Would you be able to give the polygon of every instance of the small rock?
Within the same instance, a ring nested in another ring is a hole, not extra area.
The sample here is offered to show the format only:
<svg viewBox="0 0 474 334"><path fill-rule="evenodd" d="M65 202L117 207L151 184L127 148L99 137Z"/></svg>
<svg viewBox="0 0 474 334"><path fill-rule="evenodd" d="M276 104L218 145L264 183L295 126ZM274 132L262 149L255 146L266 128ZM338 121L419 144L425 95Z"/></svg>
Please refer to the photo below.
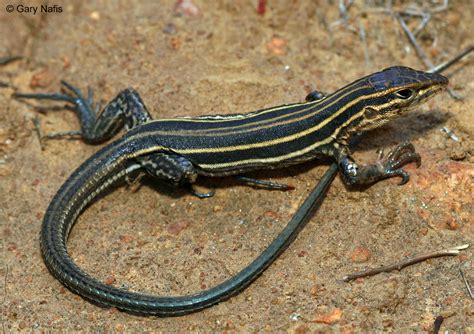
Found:
<svg viewBox="0 0 474 334"><path fill-rule="evenodd" d="M13 172L13 168L1 167L0 168L0 176L8 176L12 174Z"/></svg>
<svg viewBox="0 0 474 334"><path fill-rule="evenodd" d="M129 235L120 235L119 238L120 242L127 244L131 242L133 239L133 237Z"/></svg>
<svg viewBox="0 0 474 334"><path fill-rule="evenodd" d="M441 302L442 305L447 306L452 305L456 300L457 299L453 296L449 296L442 301Z"/></svg>
<svg viewBox="0 0 474 334"><path fill-rule="evenodd" d="M296 328L294 332L294 334L303 334L308 333L309 330L306 324L302 324Z"/></svg>
<svg viewBox="0 0 474 334"><path fill-rule="evenodd" d="M92 19L96 21L100 20L100 13L98 11L94 11L88 16Z"/></svg>
<svg viewBox="0 0 474 334"><path fill-rule="evenodd" d="M163 30L164 33L169 34L175 34L177 32L177 28L175 24L171 23L168 23Z"/></svg>
<svg viewBox="0 0 474 334"><path fill-rule="evenodd" d="M420 228L419 233L420 236L425 236L427 235L429 231L428 228Z"/></svg>
<svg viewBox="0 0 474 334"><path fill-rule="evenodd" d="M226 329L230 330L234 330L236 327L232 322L231 320L226 320L225 323L225 325L224 325Z"/></svg>
<svg viewBox="0 0 474 334"><path fill-rule="evenodd" d="M462 263L463 263L469 260L469 256L468 256L464 254L460 254L458 257L459 262Z"/></svg>
<svg viewBox="0 0 474 334"><path fill-rule="evenodd" d="M275 211L269 210L265 212L264 211L264 216L267 217L274 219L277 219L278 218L278 214Z"/></svg>
<svg viewBox="0 0 474 334"><path fill-rule="evenodd" d="M353 251L351 254L351 261L354 263L362 263L366 262L370 259L371 255L370 251L366 248L361 246L357 246Z"/></svg>
<svg viewBox="0 0 474 334"><path fill-rule="evenodd" d="M181 231L188 227L188 224L184 222L178 222L170 224L167 227L167 232L174 235L178 235Z"/></svg>
<svg viewBox="0 0 474 334"><path fill-rule="evenodd" d="M181 47L182 41L179 37L172 37L170 41L170 44L173 49L179 49Z"/></svg>
<svg viewBox="0 0 474 334"><path fill-rule="evenodd" d="M273 37L272 39L266 46L268 50L269 51L275 55L285 55L287 51L286 49L287 43L285 39L277 37Z"/></svg>
<svg viewBox="0 0 474 334"><path fill-rule="evenodd" d="M104 282L106 285L110 285L114 283L115 281L115 277L113 276L109 276L105 278Z"/></svg>
<svg viewBox="0 0 474 334"><path fill-rule="evenodd" d="M303 257L307 255L307 252L304 250L300 251L297 255L299 257Z"/></svg>
<svg viewBox="0 0 474 334"><path fill-rule="evenodd" d="M447 221L448 228L451 230L455 230L459 228L459 224L457 222L455 218L451 218L451 219Z"/></svg>
<svg viewBox="0 0 474 334"><path fill-rule="evenodd" d="M70 67L71 62L70 61L69 57L65 56L62 57L63 63L63 69L65 69L69 67Z"/></svg>
<svg viewBox="0 0 474 334"><path fill-rule="evenodd" d="M333 324L337 322L342 318L342 314L343 314L342 310L338 308L335 308L334 310L329 313L323 315L317 316L312 321L312 322L328 324Z"/></svg>
<svg viewBox="0 0 474 334"><path fill-rule="evenodd" d="M455 161L460 161L466 159L467 155L465 151L459 148L460 149L453 149L450 153L449 155L450 159L454 160Z"/></svg>
<svg viewBox="0 0 474 334"><path fill-rule="evenodd" d="M46 87L50 85L53 79L53 77L51 73L50 73L48 69L44 69L40 71L33 75L30 81L30 87L34 88L37 87Z"/></svg>
<svg viewBox="0 0 474 334"><path fill-rule="evenodd" d="M199 16L200 12L199 8L191 1L193 0L178 0L176 3L174 11L176 15L195 16Z"/></svg>

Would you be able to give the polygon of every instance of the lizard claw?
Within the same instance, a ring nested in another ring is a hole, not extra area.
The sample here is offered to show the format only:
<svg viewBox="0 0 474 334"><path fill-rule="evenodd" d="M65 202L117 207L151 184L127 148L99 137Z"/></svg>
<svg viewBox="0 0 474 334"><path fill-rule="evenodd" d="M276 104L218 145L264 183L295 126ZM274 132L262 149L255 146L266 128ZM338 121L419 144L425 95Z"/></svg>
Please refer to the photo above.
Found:
<svg viewBox="0 0 474 334"><path fill-rule="evenodd" d="M409 142L404 142L396 147L391 151L390 151L386 157L381 159L378 163L382 166L384 175L388 178L398 176L402 178L402 179L399 185L402 185L408 182L409 178L409 174L402 169L401 167L409 163L415 162L418 168L421 164L421 157L415 150L414 146Z"/></svg>

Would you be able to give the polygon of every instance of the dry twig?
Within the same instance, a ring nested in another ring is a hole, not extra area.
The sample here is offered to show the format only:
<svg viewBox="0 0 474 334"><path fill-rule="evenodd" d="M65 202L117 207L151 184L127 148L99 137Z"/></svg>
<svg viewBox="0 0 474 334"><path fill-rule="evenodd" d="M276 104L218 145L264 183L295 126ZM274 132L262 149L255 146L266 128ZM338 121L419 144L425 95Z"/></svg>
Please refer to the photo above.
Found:
<svg viewBox="0 0 474 334"><path fill-rule="evenodd" d="M362 21L359 21L359 34L362 44L363 44L365 61L366 66L368 66L370 65L370 61L368 47L365 29L363 24Z"/></svg>
<svg viewBox="0 0 474 334"><path fill-rule="evenodd" d="M354 2L354 0L349 0L346 4L346 0L339 0L339 4L338 5L340 16L341 18L338 20L333 22L330 26L331 28L340 25L342 25L348 29L352 31L356 32L356 29L348 23L349 17L348 11Z"/></svg>
<svg viewBox="0 0 474 334"><path fill-rule="evenodd" d="M428 72L433 73L438 73L442 72L449 67L455 63L459 61L465 57L473 51L474 51L474 45L472 45L451 59L443 63L438 65L431 68Z"/></svg>
<svg viewBox="0 0 474 334"><path fill-rule="evenodd" d="M44 150L43 139L39 118L37 115L36 117L32 119L32 121L34 125L34 129L37 135L39 142L41 150Z"/></svg>
<svg viewBox="0 0 474 334"><path fill-rule="evenodd" d="M24 57L20 56L6 56L8 57L4 57L0 58L0 65L5 65L11 62L22 59Z"/></svg>
<svg viewBox="0 0 474 334"><path fill-rule="evenodd" d="M417 55L422 61L425 65L427 67L431 69L435 67L434 66L430 59L419 45L414 34L410 30L403 19L400 15L396 15L397 20L398 20L410 43L414 48ZM448 86L447 90L451 97L457 100L462 100L463 98Z"/></svg>
<svg viewBox="0 0 474 334"><path fill-rule="evenodd" d="M428 68L433 68L434 66L430 59L418 44L414 35L410 30L406 24L405 20L399 15L395 15L400 24L410 43L413 47L414 48L417 55Z"/></svg>
<svg viewBox="0 0 474 334"><path fill-rule="evenodd" d="M460 267L460 269L459 269L464 282L469 294L471 299L474 300L474 296L468 281L467 280L463 272Z"/></svg>
<svg viewBox="0 0 474 334"><path fill-rule="evenodd" d="M459 246L439 251L431 252L419 255L413 257L390 265L372 269L348 275L343 277L342 280L346 282L353 280L358 278L372 276L384 272L389 272L395 270L400 270L408 266L433 258L447 256L451 256L458 255L460 251L465 249L469 247L469 244Z"/></svg>
<svg viewBox="0 0 474 334"><path fill-rule="evenodd" d="M2 305L6 305L7 295L7 286L8 280L9 268L8 263L5 267L4 283L3 290L4 295L3 296L3 301ZM6 329L4 319L4 312L0 312L0 321L2 326L3 332L4 333L6 333Z"/></svg>

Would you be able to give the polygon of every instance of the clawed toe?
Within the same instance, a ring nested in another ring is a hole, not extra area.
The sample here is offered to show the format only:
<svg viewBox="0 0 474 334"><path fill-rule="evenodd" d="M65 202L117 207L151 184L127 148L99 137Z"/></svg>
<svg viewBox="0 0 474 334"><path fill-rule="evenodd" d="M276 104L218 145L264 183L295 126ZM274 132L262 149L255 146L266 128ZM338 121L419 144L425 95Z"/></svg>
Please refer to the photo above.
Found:
<svg viewBox="0 0 474 334"><path fill-rule="evenodd" d="M417 153L410 152L402 155L395 161L394 168L399 168L409 163L414 162L415 162L417 167L420 167L421 163L421 156Z"/></svg>
<svg viewBox="0 0 474 334"><path fill-rule="evenodd" d="M390 160L398 160L400 156L401 156L406 153L415 153L415 148L412 143L408 142L403 142L405 143L400 144L392 150L389 153L386 158Z"/></svg>
<svg viewBox="0 0 474 334"><path fill-rule="evenodd" d="M65 81L61 81L61 84L65 87L67 92L63 94L64 93L15 93L13 96L17 98L23 98L45 100L64 101L73 104L73 107L70 107L70 109L76 110L82 106L80 105L84 105L92 109L93 101L93 93L92 89L88 89L88 97L86 98L84 97L79 89ZM67 94L71 92L73 94Z"/></svg>
<svg viewBox="0 0 474 334"><path fill-rule="evenodd" d="M401 182L398 184L402 185L408 182L409 178L409 174L400 168L409 163L415 162L418 168L421 164L421 157L415 150L414 146L409 142L404 142L391 151L383 161L382 163L384 167L385 174L387 177L391 177L398 176L402 178Z"/></svg>

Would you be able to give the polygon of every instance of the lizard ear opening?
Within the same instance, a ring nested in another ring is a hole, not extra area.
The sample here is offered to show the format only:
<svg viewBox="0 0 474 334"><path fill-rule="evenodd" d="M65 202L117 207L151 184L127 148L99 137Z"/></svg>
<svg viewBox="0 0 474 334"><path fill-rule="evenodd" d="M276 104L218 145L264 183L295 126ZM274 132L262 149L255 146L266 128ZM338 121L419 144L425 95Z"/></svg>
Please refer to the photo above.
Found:
<svg viewBox="0 0 474 334"><path fill-rule="evenodd" d="M375 109L370 107L366 107L364 113L365 118L370 120L375 119L378 115L378 111Z"/></svg>

